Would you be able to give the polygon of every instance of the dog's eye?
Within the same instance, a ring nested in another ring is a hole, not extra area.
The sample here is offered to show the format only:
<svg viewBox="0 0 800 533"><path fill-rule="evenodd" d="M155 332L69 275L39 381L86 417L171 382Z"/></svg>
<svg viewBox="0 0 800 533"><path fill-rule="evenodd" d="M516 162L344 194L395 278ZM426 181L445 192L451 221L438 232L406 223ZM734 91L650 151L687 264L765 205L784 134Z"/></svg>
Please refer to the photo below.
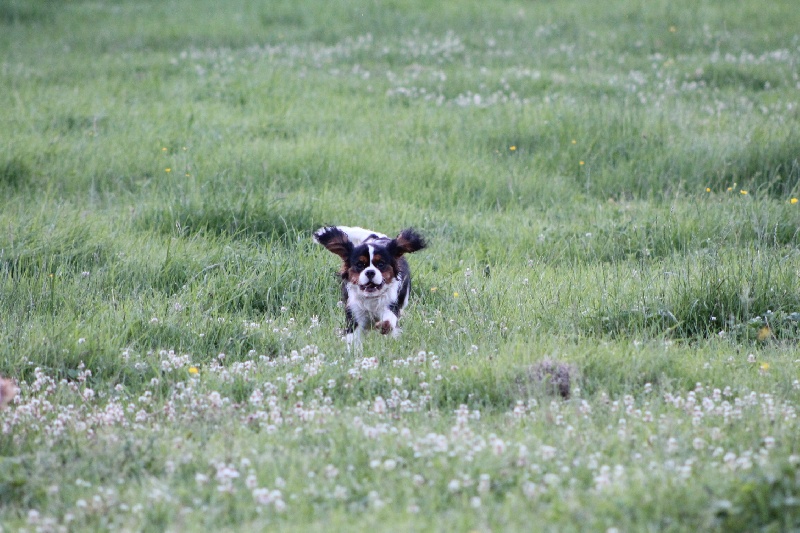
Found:
<svg viewBox="0 0 800 533"><path fill-rule="evenodd" d="M379 269L383 270L382 269L386 266L386 263L383 261L378 261L375 266Z"/></svg>
<svg viewBox="0 0 800 533"><path fill-rule="evenodd" d="M355 266L359 269L363 269L367 267L366 263L362 261L358 261Z"/></svg>

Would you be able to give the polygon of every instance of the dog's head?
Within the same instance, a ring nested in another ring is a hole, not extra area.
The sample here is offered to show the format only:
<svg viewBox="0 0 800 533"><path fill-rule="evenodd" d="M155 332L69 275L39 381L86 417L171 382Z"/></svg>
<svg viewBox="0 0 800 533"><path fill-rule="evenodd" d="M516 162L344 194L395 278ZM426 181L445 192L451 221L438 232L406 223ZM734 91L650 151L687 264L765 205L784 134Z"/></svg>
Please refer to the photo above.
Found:
<svg viewBox="0 0 800 533"><path fill-rule="evenodd" d="M354 245L347 233L338 227L323 227L314 234L315 240L342 259L343 263L340 273L345 282L350 284L363 297L378 297L385 293L390 285L402 275L401 259L405 254L415 252L424 248L426 244L422 236L410 228L404 230L394 239L375 234L367 237L359 245Z"/></svg>

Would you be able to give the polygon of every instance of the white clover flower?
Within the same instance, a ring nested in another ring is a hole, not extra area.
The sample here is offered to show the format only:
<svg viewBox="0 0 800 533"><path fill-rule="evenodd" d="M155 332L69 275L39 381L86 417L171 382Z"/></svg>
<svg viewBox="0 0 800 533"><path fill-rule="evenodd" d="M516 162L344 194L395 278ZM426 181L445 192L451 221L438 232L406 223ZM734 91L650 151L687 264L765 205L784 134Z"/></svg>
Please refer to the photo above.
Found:
<svg viewBox="0 0 800 533"><path fill-rule="evenodd" d="M368 499L371 504L375 509L379 509L384 507L385 503L380 497L377 491L372 490L368 494Z"/></svg>
<svg viewBox="0 0 800 533"><path fill-rule="evenodd" d="M33 509L28 510L27 519L27 523L30 525L35 525L39 523L40 518L40 514L37 510Z"/></svg>
<svg viewBox="0 0 800 533"><path fill-rule="evenodd" d="M505 442L494 434L489 435L489 442L491 447L494 454L498 456L503 454L506 450L506 446Z"/></svg>
<svg viewBox="0 0 800 533"><path fill-rule="evenodd" d="M251 493L254 499L258 505L268 505L273 502L269 489L263 488L254 488Z"/></svg>
<svg viewBox="0 0 800 533"><path fill-rule="evenodd" d="M335 478L338 475L339 471L334 465L329 464L325 467L324 471L326 478L331 479Z"/></svg>
<svg viewBox="0 0 800 533"><path fill-rule="evenodd" d="M551 472L544 475L542 480L546 485L551 486L556 486L560 484L561 480L559 476Z"/></svg>
<svg viewBox="0 0 800 533"><path fill-rule="evenodd" d="M679 448L678 441L674 437L670 437L667 441L667 450L666 448L667 453L673 453L677 452Z"/></svg>
<svg viewBox="0 0 800 533"><path fill-rule="evenodd" d="M557 449L554 447L546 445L542 445L539 450L539 454L542 459L546 461L552 459L557 454Z"/></svg>
<svg viewBox="0 0 800 533"><path fill-rule="evenodd" d="M380 396L375 398L373 405L373 411L378 414L385 414L387 407L385 400Z"/></svg>
<svg viewBox="0 0 800 533"><path fill-rule="evenodd" d="M212 391L208 396L209 401L212 406L218 408L222 406L223 401L221 396L218 391Z"/></svg>
<svg viewBox="0 0 800 533"><path fill-rule="evenodd" d="M538 492L538 488L536 484L530 481L526 481L522 486L522 490L524 495L529 499L535 498Z"/></svg>

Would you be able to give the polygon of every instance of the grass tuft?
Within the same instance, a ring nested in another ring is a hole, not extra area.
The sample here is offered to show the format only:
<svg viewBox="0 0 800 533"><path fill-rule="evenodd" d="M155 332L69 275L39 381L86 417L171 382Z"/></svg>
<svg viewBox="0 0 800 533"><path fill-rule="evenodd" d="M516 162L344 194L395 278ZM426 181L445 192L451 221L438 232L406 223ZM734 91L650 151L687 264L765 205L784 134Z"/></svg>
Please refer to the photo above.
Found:
<svg viewBox="0 0 800 533"><path fill-rule="evenodd" d="M23 186L28 185L32 176L32 170L30 166L26 161L19 157L14 157L4 162L0 162L0 187L7 187L12 189L17 189Z"/></svg>

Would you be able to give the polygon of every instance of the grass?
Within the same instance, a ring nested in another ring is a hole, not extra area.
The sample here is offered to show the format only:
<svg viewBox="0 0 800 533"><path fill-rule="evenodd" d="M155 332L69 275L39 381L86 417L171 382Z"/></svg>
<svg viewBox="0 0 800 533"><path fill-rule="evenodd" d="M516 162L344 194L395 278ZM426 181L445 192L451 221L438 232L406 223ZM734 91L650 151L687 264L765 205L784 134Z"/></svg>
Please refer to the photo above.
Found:
<svg viewBox="0 0 800 533"><path fill-rule="evenodd" d="M0 522L5 529L124 530L274 529L293 530L788 530L800 527L797 505L800 302L800 161L797 67L800 17L791 2L616 2L602 6L564 0L548 2L227 2L71 2L0 0L0 373L18 384L20 392L0 413ZM413 298L398 341L369 335L360 354L349 353L337 334L345 315L337 305L336 258L311 241L311 231L327 224L359 225L390 233L414 225L431 244L412 258ZM553 386L568 374L569 397Z"/></svg>

